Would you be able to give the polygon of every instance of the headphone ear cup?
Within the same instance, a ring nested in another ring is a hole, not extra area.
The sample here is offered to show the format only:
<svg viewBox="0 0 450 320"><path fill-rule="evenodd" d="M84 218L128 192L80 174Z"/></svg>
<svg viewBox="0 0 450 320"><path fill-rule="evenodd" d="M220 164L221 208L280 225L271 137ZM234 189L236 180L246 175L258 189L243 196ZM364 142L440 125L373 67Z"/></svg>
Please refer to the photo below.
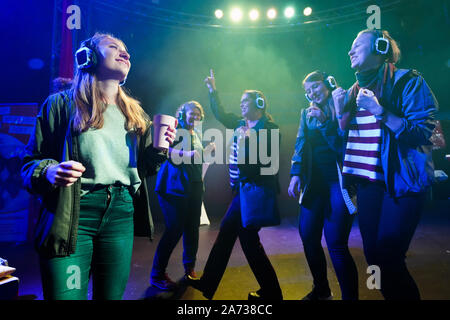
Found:
<svg viewBox="0 0 450 320"><path fill-rule="evenodd" d="M77 63L78 68L81 69L87 70L92 69L96 67L98 61L96 52L91 43L91 39L86 39L88 40L83 41L80 47L76 52L75 55L75 59Z"/></svg>
<svg viewBox="0 0 450 320"><path fill-rule="evenodd" d="M372 51L374 54L385 55L388 53L390 44L389 42L384 36L383 32L379 30L376 30L375 37L375 39L372 44Z"/></svg>
<svg viewBox="0 0 450 320"><path fill-rule="evenodd" d="M329 76L326 78L326 82L330 91L332 91L337 88L337 84L335 78L333 76Z"/></svg>
<svg viewBox="0 0 450 320"><path fill-rule="evenodd" d="M255 101L256 105L258 109L264 109L265 105L265 102L263 98L257 94L256 93L256 97L257 97Z"/></svg>
<svg viewBox="0 0 450 320"><path fill-rule="evenodd" d="M180 110L178 114L178 118L180 121L184 121L185 119L184 120L185 116L185 107L183 106Z"/></svg>

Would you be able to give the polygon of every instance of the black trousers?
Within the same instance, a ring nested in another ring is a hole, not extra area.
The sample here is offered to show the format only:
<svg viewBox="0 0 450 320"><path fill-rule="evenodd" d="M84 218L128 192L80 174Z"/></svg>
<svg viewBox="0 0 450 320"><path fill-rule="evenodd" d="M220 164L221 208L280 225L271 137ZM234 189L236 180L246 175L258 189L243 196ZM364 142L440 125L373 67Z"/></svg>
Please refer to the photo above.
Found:
<svg viewBox="0 0 450 320"><path fill-rule="evenodd" d="M212 298L223 276L237 238L239 238L242 248L250 267L258 282L261 288L259 292L264 298L271 299L282 299L282 292L274 269L260 241L258 233L260 229L251 229L243 227L241 221L240 198L238 192L236 192L224 218L221 223L219 233L208 258L203 274L201 278L204 296Z"/></svg>
<svg viewBox="0 0 450 320"><path fill-rule="evenodd" d="M201 211L203 196L203 182L191 182L191 190L185 197L169 195L158 195L159 202L164 216L165 224L165 230L155 253L151 275L152 277L160 276L165 273L172 253L182 236L183 238L183 262L186 273L194 269L197 255L199 238L199 230Z"/></svg>
<svg viewBox="0 0 450 320"><path fill-rule="evenodd" d="M368 265L375 265L379 267L381 272L381 292L386 300L416 300L420 299L419 289L407 268L405 258L410 244L420 219L422 209L425 202L425 193L413 193L395 199L381 186L375 183L367 183L358 185L357 195L360 231L362 237L365 255Z"/></svg>

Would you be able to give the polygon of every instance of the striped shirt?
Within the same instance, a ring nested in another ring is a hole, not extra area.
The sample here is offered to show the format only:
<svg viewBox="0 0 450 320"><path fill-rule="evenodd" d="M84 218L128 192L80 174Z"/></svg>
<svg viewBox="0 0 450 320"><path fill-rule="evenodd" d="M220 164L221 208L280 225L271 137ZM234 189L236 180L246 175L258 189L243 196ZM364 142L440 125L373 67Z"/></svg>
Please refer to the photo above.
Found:
<svg viewBox="0 0 450 320"><path fill-rule="evenodd" d="M343 170L343 174L349 176L353 176L374 181L384 181L383 169L381 163L381 122L375 118L373 114L363 108L359 108L354 118L351 120L345 154Z"/></svg>
<svg viewBox="0 0 450 320"><path fill-rule="evenodd" d="M229 158L229 168L230 184L233 189L238 184L239 180L238 156L239 146L236 136L235 138L234 136L233 142L231 146L231 150Z"/></svg>

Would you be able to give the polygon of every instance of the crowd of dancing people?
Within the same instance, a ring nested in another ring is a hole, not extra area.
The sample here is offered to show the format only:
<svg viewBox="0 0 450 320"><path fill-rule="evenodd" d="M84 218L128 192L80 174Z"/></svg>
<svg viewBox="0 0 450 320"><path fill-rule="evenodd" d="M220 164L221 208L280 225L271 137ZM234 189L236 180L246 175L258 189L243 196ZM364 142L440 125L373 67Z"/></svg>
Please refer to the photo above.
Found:
<svg viewBox="0 0 450 320"><path fill-rule="evenodd" d="M183 285L198 289L206 299L212 299L222 279L237 238L260 288L247 294L249 300L283 300L283 293L276 272L260 240L259 232L263 227L279 225L281 219L276 197L283 189L299 202L298 230L313 283L304 300L332 300L333 296L327 277L327 264L321 240L324 235L343 300L358 300L358 271L348 246L349 236L356 214L367 264L379 266L381 274L380 291L386 300L420 300L420 292L406 265L405 256L419 222L426 195L433 182L433 166L430 140L435 124L434 118L438 105L433 93L420 73L412 69L400 69L395 66L400 57L399 46L386 30L368 29L358 33L348 52L356 80L350 88L344 89L334 77L325 71L315 70L306 75L302 82L306 100L300 114L298 131L292 157L289 186L280 185L277 172L267 173L267 163L258 158L252 162L252 153L261 154L260 147L273 155L273 145L280 145L279 126L269 112L269 102L261 90L243 90L240 102L240 114L230 113L221 101L213 70L207 75L203 85L208 92L212 114L227 129L234 133L228 144L229 185L233 195L203 270L196 270L200 220L204 190L202 166L205 155L215 153L215 143L203 144L201 125L206 113L200 103L194 100L183 103L176 112L174 124L168 125L164 135L169 147L154 146L153 123L138 101L131 97L123 87L131 67L130 56L124 43L113 35L98 33L81 43L76 55L77 69L70 88L50 95L42 106L32 135L23 155L21 175L26 188L41 199L41 208L34 235L45 299L87 300L89 281L92 276L93 299L122 300L130 273L134 235L155 238L146 176L156 176L155 191L164 217L165 229L157 245L149 278L150 284L159 290L172 291ZM182 237L184 277L178 282L171 279L167 272L170 257ZM68 286L68 267L79 266L80 281L78 286Z"/></svg>

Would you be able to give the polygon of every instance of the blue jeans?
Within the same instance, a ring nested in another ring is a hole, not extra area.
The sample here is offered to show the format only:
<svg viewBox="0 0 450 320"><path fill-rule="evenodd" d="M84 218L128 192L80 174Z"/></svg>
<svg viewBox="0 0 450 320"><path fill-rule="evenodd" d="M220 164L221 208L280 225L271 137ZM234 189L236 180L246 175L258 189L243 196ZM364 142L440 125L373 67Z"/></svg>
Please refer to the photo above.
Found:
<svg viewBox="0 0 450 320"><path fill-rule="evenodd" d="M417 285L407 270L405 259L408 248L420 219L421 212L425 201L425 193L416 193L398 198L394 198L386 192L384 187L375 183L358 184L357 196L359 216L359 224L366 258L368 265L378 265L381 272L381 292L386 299L415 300L421 299Z"/></svg>
<svg viewBox="0 0 450 320"><path fill-rule="evenodd" d="M165 273L171 254L178 243L181 237L183 237L183 263L186 272L194 269L195 265L198 248L200 219L203 194L203 182L192 182L189 194L184 197L171 195L158 195L159 203L163 213L165 222L165 231L159 242L154 258L151 276L159 276Z"/></svg>
<svg viewBox="0 0 450 320"><path fill-rule="evenodd" d="M349 214L341 193L339 182L323 182L311 186L308 197L304 200L301 206L299 221L299 232L302 240L306 258L313 277L315 291L316 290L323 295L330 295L330 290L327 277L327 270L325 254L321 244L322 230L324 230L325 238L330 255L342 293L342 299L347 300L358 300L358 280L357 269L348 247L348 240L351 229L354 216Z"/></svg>

